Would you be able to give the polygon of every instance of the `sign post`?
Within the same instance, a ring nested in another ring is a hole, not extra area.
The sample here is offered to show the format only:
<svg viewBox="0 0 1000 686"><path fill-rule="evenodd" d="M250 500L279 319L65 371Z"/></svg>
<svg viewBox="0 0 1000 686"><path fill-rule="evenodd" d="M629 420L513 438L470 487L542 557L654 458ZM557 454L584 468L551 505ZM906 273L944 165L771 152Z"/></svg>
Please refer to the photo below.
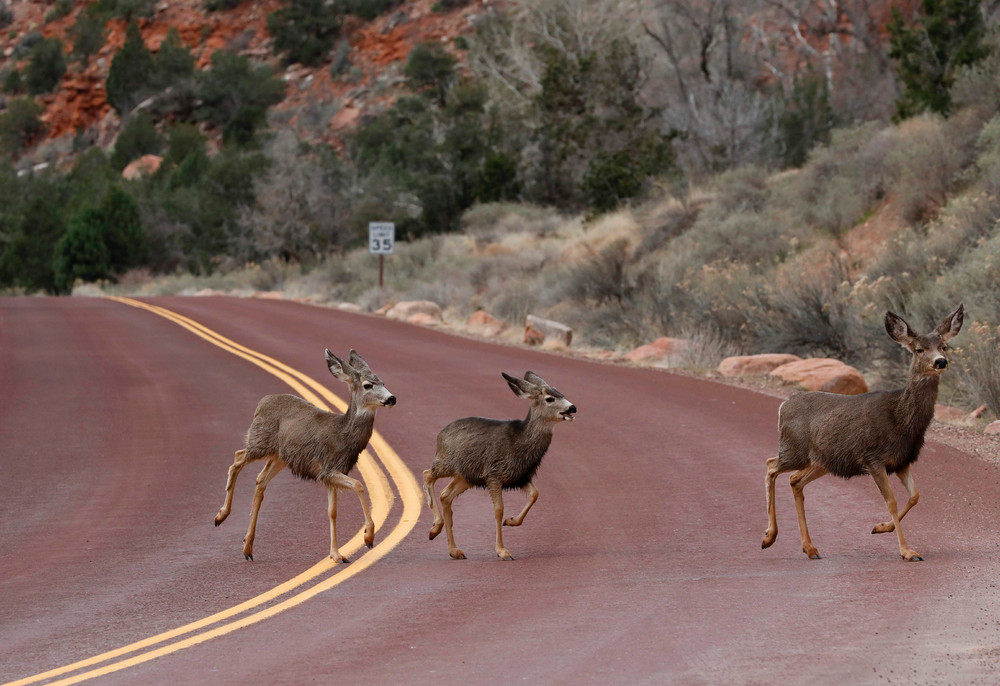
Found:
<svg viewBox="0 0 1000 686"><path fill-rule="evenodd" d="M377 254L379 257L379 287L383 287L383 277L384 255L394 253L395 226L393 222L369 222L369 248L371 254Z"/></svg>

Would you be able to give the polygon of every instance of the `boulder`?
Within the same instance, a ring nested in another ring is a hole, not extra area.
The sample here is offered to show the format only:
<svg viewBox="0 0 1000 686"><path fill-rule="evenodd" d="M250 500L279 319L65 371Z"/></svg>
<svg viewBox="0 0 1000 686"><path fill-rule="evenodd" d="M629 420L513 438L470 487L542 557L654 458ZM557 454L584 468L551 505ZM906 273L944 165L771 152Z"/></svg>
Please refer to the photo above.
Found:
<svg viewBox="0 0 1000 686"><path fill-rule="evenodd" d="M440 306L431 301L422 300L420 301L402 301L397 303L385 312L385 316L391 319L410 321L414 315L425 315L432 321L438 323L443 323L443 314ZM422 320L421 323L428 320Z"/></svg>
<svg viewBox="0 0 1000 686"><path fill-rule="evenodd" d="M426 326L430 326L442 323L442 318L437 318L425 312L418 312L407 317L405 321L411 324Z"/></svg>
<svg viewBox="0 0 1000 686"><path fill-rule="evenodd" d="M561 323L528 314L526 324L524 342L533 345L541 343L547 345L559 345L567 347L571 344L573 332L571 328Z"/></svg>
<svg viewBox="0 0 1000 686"><path fill-rule="evenodd" d="M1000 420L995 420L986 426L984 430L984 434L991 435L996 435L1000 434Z"/></svg>
<svg viewBox="0 0 1000 686"><path fill-rule="evenodd" d="M466 325L469 330L474 333L485 336L494 337L499 335L508 328L506 323L483 310L478 310L469 317Z"/></svg>
<svg viewBox="0 0 1000 686"><path fill-rule="evenodd" d="M146 176L154 174L160 167L163 158L157 155L147 154L129 163L122 171L122 177L127 180L133 180L142 176Z"/></svg>
<svg viewBox="0 0 1000 686"><path fill-rule="evenodd" d="M625 354L623 359L633 362L641 363L642 362L655 362L667 356L668 352L664 348L651 344L642 345Z"/></svg>
<svg viewBox="0 0 1000 686"><path fill-rule="evenodd" d="M748 355L728 357L720 362L717 369L722 376L731 377L755 376L766 375L778 367L789 363L799 361L800 357L790 354L776 354L769 354Z"/></svg>
<svg viewBox="0 0 1000 686"><path fill-rule="evenodd" d="M868 392L867 383L859 371L838 360L827 358L814 358L793 361L777 367L769 374L788 382L796 383L809 391L822 391L850 395Z"/></svg>
<svg viewBox="0 0 1000 686"><path fill-rule="evenodd" d="M347 302L342 302L336 305L336 309L343 311L352 312L361 312L362 308L358 305L353 303Z"/></svg>

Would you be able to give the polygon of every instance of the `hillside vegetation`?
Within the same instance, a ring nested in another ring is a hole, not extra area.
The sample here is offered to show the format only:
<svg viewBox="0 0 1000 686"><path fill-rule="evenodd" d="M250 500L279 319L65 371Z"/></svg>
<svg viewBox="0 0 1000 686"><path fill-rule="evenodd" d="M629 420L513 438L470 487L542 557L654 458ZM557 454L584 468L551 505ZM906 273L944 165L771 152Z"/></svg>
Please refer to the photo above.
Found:
<svg viewBox="0 0 1000 686"><path fill-rule="evenodd" d="M492 3L473 18L467 3L388 3L374 18L359 18L346 3L272 3L265 60L235 49L196 53L179 32L151 53L142 41L151 24L123 20L123 51L148 71L140 80L108 67L108 95L122 122L114 144L102 146L78 133L72 153L35 172L40 98L8 97L0 128L8 153L0 169L0 280L11 293L63 292L93 281L105 292L141 294L268 290L330 303L349 301L371 311L394 299L430 299L442 304L456 323L480 307L520 328L529 312L574 326L581 345L622 350L667 334L695 341L683 364L710 369L727 353L778 352L834 356L864 370L876 388L900 381L904 353L886 339L880 318L890 308L924 329L964 301L970 320L958 341L958 373L946 376L945 400L1000 413L1000 250L1000 47L991 16L977 2L904 3L893 14L886 3L706 2L650 5L623 12L619 2ZM289 73L309 73L346 84L365 57L338 47L376 21L384 29L401 16L462 16L467 32L415 45L389 71L396 79L327 108L289 108ZM363 242L368 220L395 220L402 241L387 261L385 289L377 287L377 269ZM124 181L120 169L144 153L163 157L157 172ZM353 109L357 127L331 135L330 122ZM73 4L74 16L96 15L102 2ZM280 37L308 26L313 44Z"/></svg>

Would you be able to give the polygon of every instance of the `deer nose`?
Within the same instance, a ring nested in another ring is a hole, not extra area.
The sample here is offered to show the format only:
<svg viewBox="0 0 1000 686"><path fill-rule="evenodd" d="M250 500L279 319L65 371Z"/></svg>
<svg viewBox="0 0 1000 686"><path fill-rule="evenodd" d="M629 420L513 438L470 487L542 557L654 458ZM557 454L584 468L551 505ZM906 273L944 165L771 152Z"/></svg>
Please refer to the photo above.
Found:
<svg viewBox="0 0 1000 686"><path fill-rule="evenodd" d="M394 406L396 403L396 397L394 396L389 396L386 400L384 404L388 407Z"/></svg>
<svg viewBox="0 0 1000 686"><path fill-rule="evenodd" d="M566 412L571 413L576 413L577 409L575 405L571 405Z"/></svg>
<svg viewBox="0 0 1000 686"><path fill-rule="evenodd" d="M938 357L940 358L935 359L933 365L934 369L944 369L947 367L948 363L947 359L943 357Z"/></svg>

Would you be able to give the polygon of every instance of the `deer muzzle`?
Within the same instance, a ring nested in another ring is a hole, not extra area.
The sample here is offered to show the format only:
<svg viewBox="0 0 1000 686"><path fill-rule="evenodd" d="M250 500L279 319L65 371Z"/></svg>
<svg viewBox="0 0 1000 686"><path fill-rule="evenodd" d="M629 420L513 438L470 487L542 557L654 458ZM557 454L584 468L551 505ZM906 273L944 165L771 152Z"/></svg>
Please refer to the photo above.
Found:
<svg viewBox="0 0 1000 686"><path fill-rule="evenodd" d="M939 357L934 360L933 365L934 369L943 370L948 366L948 362L946 358L942 357Z"/></svg>

